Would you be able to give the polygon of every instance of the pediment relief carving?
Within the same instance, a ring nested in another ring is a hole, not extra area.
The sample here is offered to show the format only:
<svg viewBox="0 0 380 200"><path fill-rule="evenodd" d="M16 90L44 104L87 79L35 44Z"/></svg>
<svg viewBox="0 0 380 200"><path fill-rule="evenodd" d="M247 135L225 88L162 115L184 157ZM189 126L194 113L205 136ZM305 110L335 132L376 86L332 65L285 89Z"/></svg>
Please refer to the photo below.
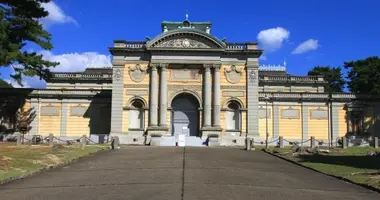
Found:
<svg viewBox="0 0 380 200"><path fill-rule="evenodd" d="M211 47L203 42L189 38L178 38L174 39L169 39L161 42L155 45L155 47L159 47L176 48L193 48L195 49L200 48L198 49L207 48L211 48Z"/></svg>
<svg viewBox="0 0 380 200"><path fill-rule="evenodd" d="M225 73L224 71L227 81L229 81L231 83L236 83L240 82L242 75L242 70L237 68L235 65L233 65L229 68L225 68Z"/></svg>
<svg viewBox="0 0 380 200"><path fill-rule="evenodd" d="M129 72L128 70L131 80L133 80L135 82L139 82L143 81L145 76L147 73L147 69L143 67L142 67L138 64L134 66L130 66L129 68Z"/></svg>

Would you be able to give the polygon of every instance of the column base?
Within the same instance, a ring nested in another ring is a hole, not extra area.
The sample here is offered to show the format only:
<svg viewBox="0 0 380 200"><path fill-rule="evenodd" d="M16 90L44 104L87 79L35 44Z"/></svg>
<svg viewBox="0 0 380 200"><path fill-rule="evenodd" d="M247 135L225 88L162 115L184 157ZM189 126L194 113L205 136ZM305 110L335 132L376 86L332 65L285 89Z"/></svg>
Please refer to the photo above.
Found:
<svg viewBox="0 0 380 200"><path fill-rule="evenodd" d="M213 135L215 134L220 136L222 131L222 128L220 127L213 127L209 126L211 127L202 127L201 131L202 135L202 137L207 137L207 136L212 134Z"/></svg>
<svg viewBox="0 0 380 200"><path fill-rule="evenodd" d="M149 126L147 129L147 134L150 135L155 134L159 134L163 136L168 135L169 129L168 127L156 126Z"/></svg>

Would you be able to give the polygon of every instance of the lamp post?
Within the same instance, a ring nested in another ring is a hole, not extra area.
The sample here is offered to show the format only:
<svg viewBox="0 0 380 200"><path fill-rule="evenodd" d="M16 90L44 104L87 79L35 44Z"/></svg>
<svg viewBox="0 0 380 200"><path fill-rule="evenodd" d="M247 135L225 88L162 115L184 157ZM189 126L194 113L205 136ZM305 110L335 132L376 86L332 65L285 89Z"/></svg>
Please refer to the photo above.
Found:
<svg viewBox="0 0 380 200"><path fill-rule="evenodd" d="M267 94L266 94L264 98L265 99L266 107L266 147L264 148L268 149L268 139L269 135L268 130L268 102L270 99Z"/></svg>

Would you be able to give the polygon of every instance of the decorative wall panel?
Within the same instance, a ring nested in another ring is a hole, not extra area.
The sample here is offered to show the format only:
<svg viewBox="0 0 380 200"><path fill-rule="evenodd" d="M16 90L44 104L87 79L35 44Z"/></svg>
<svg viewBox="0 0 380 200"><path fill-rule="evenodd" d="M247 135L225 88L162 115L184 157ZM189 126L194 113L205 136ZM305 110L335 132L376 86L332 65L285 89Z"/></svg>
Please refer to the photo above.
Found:
<svg viewBox="0 0 380 200"><path fill-rule="evenodd" d="M40 115L43 116L59 116L59 108L56 106L42 106L40 110Z"/></svg>
<svg viewBox="0 0 380 200"><path fill-rule="evenodd" d="M200 78L199 69L171 69L171 78L170 76L171 81L200 81Z"/></svg>
<svg viewBox="0 0 380 200"><path fill-rule="evenodd" d="M84 116L86 112L88 109L88 107L82 106L72 106L74 107L70 107L70 116L80 116L80 117Z"/></svg>
<svg viewBox="0 0 380 200"><path fill-rule="evenodd" d="M294 109L290 107L291 108L281 110L281 118L284 119L299 119L300 115L299 116L299 111L298 109Z"/></svg>
<svg viewBox="0 0 380 200"><path fill-rule="evenodd" d="M328 119L328 114L327 110L319 108L317 109L311 110L310 113L310 118L313 119L320 120L324 120Z"/></svg>
<svg viewBox="0 0 380 200"><path fill-rule="evenodd" d="M266 119L266 115L265 111L266 111L265 107L260 107L259 110L259 118L262 119ZM267 113L268 119L271 119L271 110L269 107Z"/></svg>

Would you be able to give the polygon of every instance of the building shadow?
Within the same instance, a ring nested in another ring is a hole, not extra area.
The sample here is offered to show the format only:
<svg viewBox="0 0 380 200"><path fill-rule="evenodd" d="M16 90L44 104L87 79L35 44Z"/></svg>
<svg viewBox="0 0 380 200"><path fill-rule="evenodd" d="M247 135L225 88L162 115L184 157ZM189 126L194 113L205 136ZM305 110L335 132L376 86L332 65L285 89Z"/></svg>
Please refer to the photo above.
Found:
<svg viewBox="0 0 380 200"><path fill-rule="evenodd" d="M0 88L0 141L3 141L4 138L15 133L17 131L16 128L16 114L19 109L23 107L28 97L33 90L34 89L22 88ZM8 139L12 140L12 138Z"/></svg>
<svg viewBox="0 0 380 200"><path fill-rule="evenodd" d="M367 169L376 170L380 169L380 157L378 156L356 155L339 156L323 155L301 155L297 158L300 158L300 162L327 164L345 166L363 169Z"/></svg>
<svg viewBox="0 0 380 200"><path fill-rule="evenodd" d="M97 143L105 143L108 141L108 137L110 133L111 121L111 91L104 91L100 92L93 97L90 104L88 108L85 112L83 118L89 118L89 124L88 124L90 135L90 140Z"/></svg>

